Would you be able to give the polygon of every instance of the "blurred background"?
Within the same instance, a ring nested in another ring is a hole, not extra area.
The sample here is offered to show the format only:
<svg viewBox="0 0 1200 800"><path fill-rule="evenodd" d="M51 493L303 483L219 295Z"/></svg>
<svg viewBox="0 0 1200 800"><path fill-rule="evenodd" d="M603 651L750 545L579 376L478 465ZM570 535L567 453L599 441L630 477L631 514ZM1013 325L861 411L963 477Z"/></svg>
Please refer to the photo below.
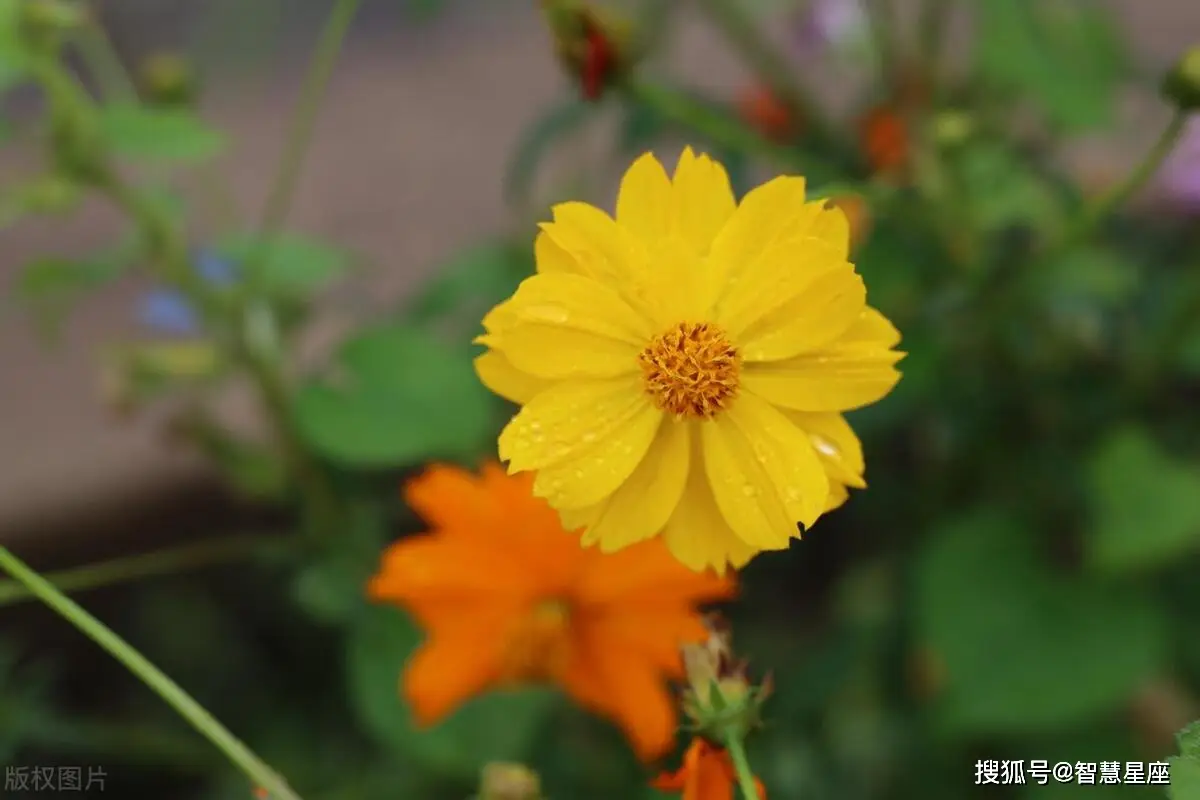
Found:
<svg viewBox="0 0 1200 800"><path fill-rule="evenodd" d="M532 123L575 90L554 59L549 32L533 3L517 0L365 3L339 60L288 226L345 247L360 267L320 300L321 315L299 342L300 364L319 364L343 335L372 315L387 314L472 241L528 237L553 198L583 197L607 206L625 161L610 153L617 121L600 122L555 148L524 206L504 197L512 157ZM758 762L775 798L970 796L976 758L1158 761L1173 752L1173 733L1200 712L1191 694L1200 672L1196 648L1172 666L1145 670L1115 705L1102 703L1027 730L997 706L971 712L1000 724L938 729L917 711L946 680L940 655L910 645L912 619L889 611L907 556L881 561L878 551L905 460L872 452L867 432L871 511L831 518L794 550L747 576L746 615L771 606L771 624L748 628L742 649L785 681ZM135 276L79 302L58 334L48 339L27 316L6 304L0 319L0 542L47 572L169 545L277 527L287 514L230 489L222 474L174 435L163 413L122 414L99 365L106 345L138 336L137 304L151 284ZM288 597L263 588L286 582L271 566L218 567L86 592L83 603L137 645L315 798L465 797L464 776L423 773L419 753L396 754L377 743L341 690L341 645L337 626L280 621L295 614ZM0 610L0 757L5 764L99 766L107 771L106 797L249 798L253 789L226 768L202 741L83 638L38 606L8 601ZM117 51L131 68L158 52L185 54L202 78L201 114L228 134L230 146L217 162L232 196L216 198L201 169L180 178L196 199L191 225L197 239L221 227L230 206L254 216L263 203L313 42L330 4L317 0L110 0L99 7ZM1200 36L1200 6L1190 0L1115 0L1110 4L1142 76L1121 86L1113 124L1075 136L1053 156L1086 193L1117 181L1139 160L1171 114L1156 94L1156 77ZM688 3L679 3L655 68L734 106L755 81L751 71ZM49 252L69 258L105 244L121 224L110 207L90 201L69 219L28 219L0 230L0 281L14 281L21 266ZM834 62L796 43L805 2L744 0L835 116L849 118L870 74L850 55ZM554 798L627 797L637 773L603 731L585 730L554 760L591 759ZM244 388L234 384L213 400L230 429L254 434L263 424ZM0 149L0 183L31 171L41 155L19 140ZM1171 201L1153 184L1136 198L1136 208L1155 219ZM37 97L19 90L5 101L12 120L37 112ZM1052 785L1020 795L1102 796L1107 788ZM975 654L1001 670L1024 656L1004 651L1002 630L996 648ZM971 48L965 30L948 38L961 59ZM1120 796L1155 796L1162 788L1123 786ZM897 2L901 22L910 25L916 3ZM1090 660L1121 659L1121 652L1084 650ZM658 149L668 163L677 149L670 136ZM391 487L402 469L369 478ZM326 591L316 577L295 592ZM1196 226L1177 215L1173 236ZM1147 585L1177 580L1154 572Z"/></svg>

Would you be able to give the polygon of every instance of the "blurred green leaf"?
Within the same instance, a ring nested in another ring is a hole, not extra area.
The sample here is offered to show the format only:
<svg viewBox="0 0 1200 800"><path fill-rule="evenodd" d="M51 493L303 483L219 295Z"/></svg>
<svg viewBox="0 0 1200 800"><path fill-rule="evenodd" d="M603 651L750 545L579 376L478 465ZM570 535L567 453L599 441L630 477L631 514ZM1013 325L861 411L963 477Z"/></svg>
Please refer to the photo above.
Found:
<svg viewBox="0 0 1200 800"><path fill-rule="evenodd" d="M347 516L345 529L337 540L322 547L311 561L297 573L292 588L292 598L315 620L328 624L346 624L367 609L366 587L371 577L379 569L380 555L386 543L388 522L381 508L373 505L356 505Z"/></svg>
<svg viewBox="0 0 1200 800"><path fill-rule="evenodd" d="M1166 624L1157 607L1139 593L1053 573L1042 561L1034 540L1018 521L989 510L945 523L927 543L918 561L916 613L920 641L944 664L946 679L937 709L947 729L973 733L1018 733L1073 724L1118 707L1137 684L1162 666L1166 653Z"/></svg>
<svg viewBox="0 0 1200 800"><path fill-rule="evenodd" d="M343 374L336 384L328 382L308 383L294 397L294 411L301 433L308 442L326 457L354 467L398 466L436 458L472 457L493 431L492 400L475 375L466 351L448 346L429 334L400 324L385 324L365 331L343 345L337 360Z"/></svg>
<svg viewBox="0 0 1200 800"><path fill-rule="evenodd" d="M1180 753L1184 756L1189 757L1200 758L1200 721L1189 724L1176 734L1176 739Z"/></svg>
<svg viewBox="0 0 1200 800"><path fill-rule="evenodd" d="M519 141L507 167L504 180L504 196L509 202L520 203L527 199L539 167L552 146L560 139L580 129L591 118L593 109L590 104L577 98L572 98L549 109L526 129Z"/></svg>
<svg viewBox="0 0 1200 800"><path fill-rule="evenodd" d="M1128 299L1137 288L1139 283L1138 266L1118 251L1097 247L1077 248L1051 264L1047 264L1041 272L1033 277L1039 288L1052 301L1056 299L1082 299L1109 306L1117 305Z"/></svg>
<svg viewBox="0 0 1200 800"><path fill-rule="evenodd" d="M342 250L322 242L301 235L285 233L274 237L264 249L259 250L257 237L249 232L223 237L211 245L217 255L233 263L244 265L256 258L263 258L261 279L265 290L275 296L290 299L303 298L324 288L347 271L353 262L350 255Z"/></svg>
<svg viewBox="0 0 1200 800"><path fill-rule="evenodd" d="M219 155L225 147L225 138L220 132L210 127L193 113L180 109L165 109L126 104L113 104L102 107L100 119L102 130L108 144L117 153L137 158L188 161L200 161Z"/></svg>
<svg viewBox="0 0 1200 800"><path fill-rule="evenodd" d="M423 636L404 612L383 605L368 610L352 629L348 649L348 671L352 703L366 728L383 743L413 757L426 768L448 776L475 778L484 764L490 761L525 762L541 727L553 709L557 698L552 692L541 690L491 693L472 700L436 726L423 730L417 727L400 695L401 675L407 661Z"/></svg>
<svg viewBox="0 0 1200 800"><path fill-rule="evenodd" d="M1128 60L1107 9L1091 0L973 0L977 12L976 29L981 36L976 59L980 74L997 85L1030 95L1051 123L1071 131L1101 127L1112 122L1117 84L1128 72Z"/></svg>
<svg viewBox="0 0 1200 800"><path fill-rule="evenodd" d="M994 233L1015 226L1025 226L1042 231L1058 226L1064 214L1062 204L1049 183L1017 152L999 143L980 143L966 149L957 156L958 172L974 224L979 232Z"/></svg>
<svg viewBox="0 0 1200 800"><path fill-rule="evenodd" d="M24 78L26 72L25 63L26 58L19 30L20 8L21 0L0 0L0 95L12 88Z"/></svg>
<svg viewBox="0 0 1200 800"><path fill-rule="evenodd" d="M1092 512L1086 545L1088 563L1094 568L1109 572L1132 572L1163 566L1200 547L1200 466L1181 462L1164 453L1147 431L1135 426L1114 431L1099 445L1087 463L1088 481Z"/></svg>
<svg viewBox="0 0 1200 800"><path fill-rule="evenodd" d="M1200 759L1187 756L1177 756L1169 758L1171 783L1167 792L1170 800L1200 800Z"/></svg>
<svg viewBox="0 0 1200 800"><path fill-rule="evenodd" d="M116 279L128 265L127 252L121 248L108 252L101 252L87 258L75 260L51 256L37 258L18 273L12 286L13 298L17 304L32 314L44 334L50 338L58 335L67 314L81 298Z"/></svg>
<svg viewBox="0 0 1200 800"><path fill-rule="evenodd" d="M469 317L472 330L479 328L479 321L489 308L510 296L521 281L533 274L533 257L529 246L519 246L507 241L484 243L463 250L439 268L437 273L420 288L414 298L405 308L405 312L414 323L421 324L453 315Z"/></svg>

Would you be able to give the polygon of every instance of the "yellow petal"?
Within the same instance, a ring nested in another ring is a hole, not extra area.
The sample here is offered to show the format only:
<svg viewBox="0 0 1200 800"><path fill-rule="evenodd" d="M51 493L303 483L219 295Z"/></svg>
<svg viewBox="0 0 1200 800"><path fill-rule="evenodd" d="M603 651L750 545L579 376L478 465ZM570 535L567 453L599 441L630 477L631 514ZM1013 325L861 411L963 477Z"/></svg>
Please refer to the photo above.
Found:
<svg viewBox="0 0 1200 800"><path fill-rule="evenodd" d="M825 350L786 361L747 365L741 377L743 388L777 406L802 411L848 411L868 405L886 396L899 380L901 374L892 366L903 357L902 353L881 349L856 351L850 347L835 345Z"/></svg>
<svg viewBox="0 0 1200 800"><path fill-rule="evenodd" d="M647 401L620 426L607 431L599 437L588 424L586 416L573 431L564 426L555 430L565 436L577 436L580 441L590 442L586 447L576 450L566 459L540 469L535 478L533 493L556 508L579 508L599 503L611 495L627 482L645 457L660 425L664 423L664 415Z"/></svg>
<svg viewBox="0 0 1200 800"><path fill-rule="evenodd" d="M801 177L782 176L761 185L747 193L728 222L715 238L710 253L713 262L724 267L743 267L752 262L766 249L793 228L798 213L805 209L805 180ZM816 214L815 208L805 213Z"/></svg>
<svg viewBox="0 0 1200 800"><path fill-rule="evenodd" d="M744 393L725 414L749 448L739 448L743 463L743 473L749 475L756 467L766 477L782 502L789 520L810 527L822 513L828 491L828 478L808 435L777 409L758 397Z"/></svg>
<svg viewBox="0 0 1200 800"><path fill-rule="evenodd" d="M697 254L708 253L714 239L733 215L736 205L729 179L723 166L706 155L696 155L690 147L684 149L677 164L672 183L671 224L673 231Z"/></svg>
<svg viewBox="0 0 1200 800"><path fill-rule="evenodd" d="M570 202L553 206L554 223L542 223L541 230L560 248L568 253L576 262L583 273L600 281L619 286L644 263L644 255L636 239L602 210L583 202Z"/></svg>
<svg viewBox="0 0 1200 800"><path fill-rule="evenodd" d="M621 182L616 207L616 219L619 224L648 243L663 239L668 236L672 185L661 163L650 153L646 153L635 161L625 174Z"/></svg>
<svg viewBox="0 0 1200 800"><path fill-rule="evenodd" d="M477 374L484 385L492 392L518 405L526 403L540 391L548 387L551 383L518 370L503 354L495 350L490 350L475 359L474 363Z"/></svg>
<svg viewBox="0 0 1200 800"><path fill-rule="evenodd" d="M663 540L674 557L684 565L697 572L712 568L723 574L728 566L738 569L748 563L758 550L742 541L723 519L706 476L699 441L693 441L691 459L686 486L680 502L663 530Z"/></svg>
<svg viewBox="0 0 1200 800"><path fill-rule="evenodd" d="M540 230L535 239L534 253L535 257L535 267L538 274L562 273L586 275L587 273L575 258L566 250L555 242L553 238L544 230Z"/></svg>
<svg viewBox="0 0 1200 800"><path fill-rule="evenodd" d="M506 426L499 437L499 458L508 463L509 473L540 469L562 462L623 426L650 405L638 377L566 382L553 385L534 396Z"/></svg>
<svg viewBox="0 0 1200 800"><path fill-rule="evenodd" d="M889 349L899 342L900 335L893 325L875 309L867 307L837 341L822 350L797 358L779 362L748 364L741 377L743 387L778 406L801 411L847 411L873 403L887 394L901 377L894 366L906 354Z"/></svg>
<svg viewBox="0 0 1200 800"><path fill-rule="evenodd" d="M762 303L776 297L789 297L814 274L848 261L848 234L844 213L826 208L823 200L791 208L788 218L777 231L778 222L773 220L769 227L776 233L767 236L758 244L743 243L735 248L732 243L713 256L714 269L726 271L727 278L720 296L719 312L732 324L745 325L756 319L755 312L762 313ZM839 229L845 234L846 242L837 243ZM761 209L762 214L782 213ZM779 301L775 300L771 307L777 306Z"/></svg>
<svg viewBox="0 0 1200 800"><path fill-rule="evenodd" d="M641 349L625 342L577 330L542 324L521 324L505 333L502 340L502 350L511 363L520 370L541 379L558 380L573 378L605 378L634 374L639 370L637 357Z"/></svg>
<svg viewBox="0 0 1200 800"><path fill-rule="evenodd" d="M646 319L637 314L614 289L585 276L565 273L535 275L524 280L510 300L505 303L511 326L524 323L530 323L574 329L620 340L641 347L654 332Z"/></svg>
<svg viewBox="0 0 1200 800"><path fill-rule="evenodd" d="M603 502L579 508L559 508L558 512L564 529L569 532L578 532L582 533L584 529L591 525L598 516L603 507Z"/></svg>
<svg viewBox="0 0 1200 800"><path fill-rule="evenodd" d="M722 517L739 538L759 551L785 549L793 536L798 533L794 520L789 520L780 500L746 445L726 416L704 425L701 429L706 474ZM745 467L751 468L749 474L744 471Z"/></svg>
<svg viewBox="0 0 1200 800"><path fill-rule="evenodd" d="M846 486L836 481L831 481L829 495L826 505L826 513L835 510L843 505L849 498L849 492Z"/></svg>
<svg viewBox="0 0 1200 800"><path fill-rule="evenodd" d="M856 488L866 488L866 483L863 477L865 466L861 443L843 415L836 413L812 413L785 411L785 416L807 434L818 456L831 480Z"/></svg>
<svg viewBox="0 0 1200 800"><path fill-rule="evenodd" d="M582 542L586 547L598 543L602 552L613 552L660 533L681 500L690 462L688 425L668 418L659 428L657 435L643 459L629 479L604 503L598 515L583 535Z"/></svg>
<svg viewBox="0 0 1200 800"><path fill-rule="evenodd" d="M865 308L867 289L850 264L844 263L839 266L814 275L805 285L796 288L791 297L781 296L782 301L765 306L761 316L745 329L737 333L731 332L739 343L744 361L776 361L815 351L835 340L850 328Z"/></svg>

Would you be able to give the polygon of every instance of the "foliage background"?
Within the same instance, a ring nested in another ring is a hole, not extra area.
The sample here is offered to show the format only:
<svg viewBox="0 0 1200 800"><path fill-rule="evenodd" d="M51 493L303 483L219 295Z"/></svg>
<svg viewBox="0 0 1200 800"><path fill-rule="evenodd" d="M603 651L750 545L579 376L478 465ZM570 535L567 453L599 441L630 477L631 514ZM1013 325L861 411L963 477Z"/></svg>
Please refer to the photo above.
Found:
<svg viewBox="0 0 1200 800"><path fill-rule="evenodd" d="M1200 343L1175 320L1190 319L1200 253L1193 221L1150 205L1102 227L1100 239L1039 270L1021 269L1025 242L1054 232L1093 188L1124 174L1119 163L1075 182L1047 166L1052 147L1014 149L994 135L957 155L983 257L964 269L928 225L882 213L858 259L873 299L905 332L906 376L894 396L853 420L866 441L870 487L787 553L755 561L736 612L739 647L778 676L770 729L753 742L752 759L776 798L969 796L975 759L1160 760L1175 750L1171 734L1197 713L1195 546L1200 530L1193 396ZM570 196L610 203L613 169L652 142L664 154L697 136L610 108L584 113L556 72L540 27L497 41L505 14L533 16L524 4L484 11L466 2L428 20L370 3L337 75L290 237L276 255L281 300L321 290L326 314L303 339L298 361L314 377L329 355L360 380L350 388L313 377L294 398L301 433L352 500L345 536L299 554L267 546L262 558L85 594L83 601L206 704L310 798L467 797L482 759L520 757L542 770L552 798L653 797L614 733L544 694L484 700L432 735L412 732L394 692L400 664L416 635L397 614L364 606L360 588L383 542L413 525L393 489L407 469L431 456L474 459L505 414L472 380L463 343L484 309L529 271L528 230L552 199ZM7 764L105 764L111 793L224 798L249 796L250 788L142 687L39 607L4 608L0 760ZM236 193L260 201L291 97L272 98L268 85L291 87L322 4L280 15L279 6L220 4L180 18L134 6L113 17L114 37L132 62L151 45L186 45L206 67L205 120L236 120L249 104L278 104L270 131L230 126ZM1066 44L1024 40L993 17L978 50L990 94L1028 98L1057 138L1150 140L1158 128L1152 114L1119 114L1117 77L1127 65L1094 28ZM59 344L89 339L89 304L126 303L131 322L111 344L145 340L131 310L146 281L131 273L93 298L89 281L114 274L112 219L87 206L74 219L33 219L0 231L9 285L4 334L37 320L45 329L70 310ZM151 539L96 529L78 546L3 534L39 567L64 567L106 555L216 537L214 561L249 537L274 541L293 521L269 452L202 437L233 490L142 518ZM687 18L670 22L679 62L664 74L728 102L749 80ZM546 100L527 130L563 134L528 188L511 179L530 159L518 125L480 145L478 122L533 95ZM406 83L394 72L468 63L476 79L518 49L542 53L541 65L486 96L451 82ZM49 464L63 497L75 481L62 465L97 458L23 422L15 407L0 420L0 440ZM199 241L236 253L201 166L182 173ZM134 424L196 436L192 387L157 400ZM4 393L41 401L53 385L51 368L5 357ZM877 100L851 59L825 94L851 114ZM421 136L460 137L455 170L421 169ZM219 419L254 432L237 386L220 394ZM32 162L19 141L1 157L5 187ZM764 159L732 159L743 186L780 168ZM1127 81L1148 84L1173 50L1135 61ZM858 172L836 173L812 157L813 181L865 187ZM1106 787L1027 787L1021 795L1104 795ZM172 139L189 159L209 147L207 137ZM139 391L158 388L162 363L137 372ZM430 206L438 213L423 227L392 224ZM397 46L417 52L405 67L377 53ZM125 146L145 158L147 141L125 127ZM31 98L16 95L6 119L23 120ZM811 55L797 57L801 75L824 75ZM353 265L349 287L338 289L330 279ZM424 269L436 280L419 291L411 278ZM438 350L426 346L429 329L443 333Z"/></svg>

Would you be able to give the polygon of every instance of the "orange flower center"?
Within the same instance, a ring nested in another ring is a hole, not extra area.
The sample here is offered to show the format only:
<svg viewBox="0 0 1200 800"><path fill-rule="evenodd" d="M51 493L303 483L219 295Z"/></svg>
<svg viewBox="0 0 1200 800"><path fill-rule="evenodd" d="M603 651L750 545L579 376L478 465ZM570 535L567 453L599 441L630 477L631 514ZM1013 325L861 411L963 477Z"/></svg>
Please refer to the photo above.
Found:
<svg viewBox="0 0 1200 800"><path fill-rule="evenodd" d="M568 653L571 610L567 603L556 599L541 601L527 614L519 619L509 633L502 672L502 681L509 683L524 683L548 681L556 678L565 670Z"/></svg>
<svg viewBox="0 0 1200 800"><path fill-rule="evenodd" d="M708 323L681 323L652 340L638 357L643 374L645 389L659 409L680 418L687 417L710 419L729 405L738 390L741 358L721 327Z"/></svg>

